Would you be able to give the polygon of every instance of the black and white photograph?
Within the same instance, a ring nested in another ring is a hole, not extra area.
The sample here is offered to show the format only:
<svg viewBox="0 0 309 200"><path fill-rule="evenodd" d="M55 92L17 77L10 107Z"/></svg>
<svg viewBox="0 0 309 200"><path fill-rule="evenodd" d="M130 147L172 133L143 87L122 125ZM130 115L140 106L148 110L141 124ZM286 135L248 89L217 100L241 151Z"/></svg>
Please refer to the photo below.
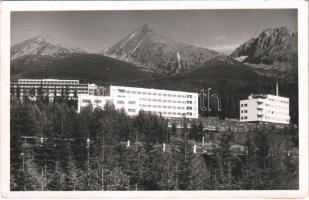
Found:
<svg viewBox="0 0 309 200"><path fill-rule="evenodd" d="M300 190L300 121L300 110L305 109L298 104L301 97L299 57L299 21L298 8L240 9L186 9L86 10L10 11L9 86L9 151L9 187L10 191L177 191L231 191L280 190L295 191Z"/></svg>

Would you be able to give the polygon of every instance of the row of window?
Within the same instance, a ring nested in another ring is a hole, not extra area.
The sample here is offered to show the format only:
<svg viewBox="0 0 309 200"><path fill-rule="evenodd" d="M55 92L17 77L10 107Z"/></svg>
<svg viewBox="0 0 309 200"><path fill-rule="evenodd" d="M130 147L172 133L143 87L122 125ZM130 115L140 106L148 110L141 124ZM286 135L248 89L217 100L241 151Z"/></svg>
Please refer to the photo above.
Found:
<svg viewBox="0 0 309 200"><path fill-rule="evenodd" d="M241 104L241 107L247 107L247 103L243 104Z"/></svg>
<svg viewBox="0 0 309 200"><path fill-rule="evenodd" d="M266 103L265 105L268 107L280 109L286 109L287 107L288 106L284 106L274 105Z"/></svg>
<svg viewBox="0 0 309 200"><path fill-rule="evenodd" d="M53 86L49 86L43 85L43 87L41 88L45 89L49 88L47 89L62 88L71 88L84 89L88 90L88 89L87 85L83 86L82 85L72 86L59 85ZM19 88L18 87L21 89L27 88L31 88L36 89L41 87L41 85L34 85L36 86L30 85L14 85L11 87L15 88Z"/></svg>
<svg viewBox="0 0 309 200"><path fill-rule="evenodd" d="M282 118L276 117L265 116L265 119L268 120L278 121L282 121L289 122L289 119Z"/></svg>
<svg viewBox="0 0 309 200"><path fill-rule="evenodd" d="M132 91L128 90L126 91L123 89L118 89L119 94L120 93L135 94L149 95L160 96L176 97L181 98L192 98L192 95L181 95L169 94L154 92L148 92Z"/></svg>
<svg viewBox="0 0 309 200"><path fill-rule="evenodd" d="M92 101L96 104L101 104L102 102L102 100L101 100L96 99ZM91 103L91 100L89 99L82 99L82 103ZM105 104L112 103L112 100L105 100Z"/></svg>
<svg viewBox="0 0 309 200"><path fill-rule="evenodd" d="M247 113L249 111L245 110L241 110L241 113Z"/></svg>
<svg viewBox="0 0 309 200"><path fill-rule="evenodd" d="M140 104L138 105L143 108L149 107L147 108L151 107L156 108L171 109L177 109L181 110L179 109L186 110L194 110L192 109L194 108L187 106L189 107L184 107L168 106L154 105ZM196 108L194 109L195 111L196 109Z"/></svg>
<svg viewBox="0 0 309 200"><path fill-rule="evenodd" d="M266 110L266 113L269 113L279 115L287 115L290 113L286 112L280 112L276 111Z"/></svg>
<svg viewBox="0 0 309 200"><path fill-rule="evenodd" d="M153 113L154 114L158 114L169 115L184 116L191 116L194 115L190 112L185 113L175 112L165 112L151 111L147 111Z"/></svg>
<svg viewBox="0 0 309 200"><path fill-rule="evenodd" d="M289 104L289 101L282 100L271 98L267 99L273 102L285 104Z"/></svg>
<svg viewBox="0 0 309 200"><path fill-rule="evenodd" d="M246 116L243 117L241 117L241 120L245 120L249 118Z"/></svg>
<svg viewBox="0 0 309 200"><path fill-rule="evenodd" d="M176 103L191 104L192 104L192 101L182 101L168 100L162 99L164 100L160 99L152 99L144 98L140 98L141 101L146 101L161 102Z"/></svg>
<svg viewBox="0 0 309 200"><path fill-rule="evenodd" d="M79 84L79 81L19 81L19 83L23 83L24 85L24 83L29 84L42 84L40 83L45 84Z"/></svg>

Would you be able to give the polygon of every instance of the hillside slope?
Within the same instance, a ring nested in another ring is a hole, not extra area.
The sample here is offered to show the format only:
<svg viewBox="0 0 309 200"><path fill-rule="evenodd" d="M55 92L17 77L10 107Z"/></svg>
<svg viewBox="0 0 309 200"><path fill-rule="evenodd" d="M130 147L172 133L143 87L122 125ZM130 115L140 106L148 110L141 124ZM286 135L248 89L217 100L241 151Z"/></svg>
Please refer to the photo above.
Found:
<svg viewBox="0 0 309 200"><path fill-rule="evenodd" d="M108 82L119 81L138 80L142 80L151 78L151 74L140 71L137 67L132 64L101 55L95 54L89 54L83 53L81 54L63 54L56 57L50 56L36 56L32 55L16 59L11 62L11 77L14 81L19 78L52 78L73 79L77 79L86 82Z"/></svg>

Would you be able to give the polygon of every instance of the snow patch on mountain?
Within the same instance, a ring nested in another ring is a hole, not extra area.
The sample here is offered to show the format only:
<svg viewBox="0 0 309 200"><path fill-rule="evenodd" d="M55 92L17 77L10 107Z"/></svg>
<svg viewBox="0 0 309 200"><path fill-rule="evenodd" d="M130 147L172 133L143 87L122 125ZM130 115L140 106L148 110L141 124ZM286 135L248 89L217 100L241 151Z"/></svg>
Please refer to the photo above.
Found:
<svg viewBox="0 0 309 200"><path fill-rule="evenodd" d="M242 62L248 58L248 56L242 56L234 58L236 61L241 62Z"/></svg>
<svg viewBox="0 0 309 200"><path fill-rule="evenodd" d="M134 48L132 51L133 54L139 46L140 46L143 41L143 40L142 38Z"/></svg>

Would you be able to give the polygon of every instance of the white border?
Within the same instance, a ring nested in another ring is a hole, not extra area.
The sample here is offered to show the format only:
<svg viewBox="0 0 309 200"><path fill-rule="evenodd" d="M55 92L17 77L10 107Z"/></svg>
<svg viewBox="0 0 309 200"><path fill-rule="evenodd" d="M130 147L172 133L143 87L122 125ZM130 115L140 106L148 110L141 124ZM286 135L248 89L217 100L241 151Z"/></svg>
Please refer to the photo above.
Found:
<svg viewBox="0 0 309 200"><path fill-rule="evenodd" d="M0 100L1 154L1 193L2 197L18 198L112 198L120 199L145 198L151 199L166 198L193 199L216 198L305 198L308 194L308 2L302 1L288 1L283 0L279 1L178 1L125 1L87 1L83 2L79 1L72 2L66 1L43 1L45 2L22 1L2 2L1 23L1 59L0 78L1 82L0 93ZM98 191L86 192L10 192L9 187L9 146L10 142L9 131L9 119L10 107L9 103L10 65L10 11L42 11L65 10L164 10L169 9L173 10L184 9L275 9L294 8L298 9L298 27L299 83L299 147L299 162L300 189L292 191L283 190L271 191L267 190L259 191L179 191L137 192L132 191L102 192Z"/></svg>

